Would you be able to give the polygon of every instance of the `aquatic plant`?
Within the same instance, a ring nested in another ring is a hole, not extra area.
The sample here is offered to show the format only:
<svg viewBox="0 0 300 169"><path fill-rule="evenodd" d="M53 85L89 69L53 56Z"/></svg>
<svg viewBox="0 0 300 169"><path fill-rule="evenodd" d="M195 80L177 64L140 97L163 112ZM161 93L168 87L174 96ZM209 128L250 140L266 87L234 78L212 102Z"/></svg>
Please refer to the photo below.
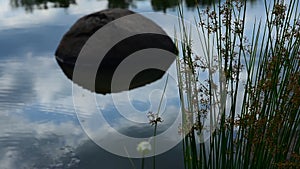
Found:
<svg viewBox="0 0 300 169"><path fill-rule="evenodd" d="M264 1L266 17L257 19L253 25L251 37L246 37L246 29L249 29L246 18L247 8L245 1L235 0L227 0L223 3L219 2L211 8L202 11L198 8L195 20L198 26L198 33L201 44L200 46L194 46L195 36L191 34L189 25L185 25L183 9L179 7L180 27L179 45L183 57L177 59L178 78L183 117L181 131L186 135L183 141L185 168L295 168L300 167L300 136L300 52L299 48L300 26L299 0L285 2L280 0L270 2ZM204 54L200 56L193 52L193 48L203 48ZM206 80L201 79L200 72L206 72Z"/></svg>

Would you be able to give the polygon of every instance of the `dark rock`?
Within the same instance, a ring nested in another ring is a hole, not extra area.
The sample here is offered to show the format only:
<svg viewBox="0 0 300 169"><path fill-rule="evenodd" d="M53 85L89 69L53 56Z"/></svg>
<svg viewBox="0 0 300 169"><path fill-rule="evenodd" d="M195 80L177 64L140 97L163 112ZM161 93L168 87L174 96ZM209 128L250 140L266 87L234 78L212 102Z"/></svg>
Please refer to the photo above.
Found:
<svg viewBox="0 0 300 169"><path fill-rule="evenodd" d="M158 48L169 52L175 54L171 59L166 59L164 71L170 66L175 59L177 52L176 47L172 41L160 27L145 17L140 16L140 20L135 22L141 23L148 30L154 28L153 32L157 32L160 34L150 33L138 34L125 39L113 46L106 54L99 66L95 82L95 89L85 85L83 81L77 80L76 83L89 90L104 94L107 93L116 92L131 89L145 85L161 78L165 72L157 69L147 69L140 72L132 79L129 87L120 85L120 87L112 91L111 86L112 77L119 64L128 56L140 50L152 48ZM135 13L125 9L108 9L85 16L78 20L63 37L55 53L58 64L68 78L73 79L73 73L76 61L81 50L89 39L94 33L105 25L114 20ZM162 55L161 59L171 57ZM128 21L129 27L130 27L133 22ZM127 30L131 32L135 30ZM154 60L159 62L162 60Z"/></svg>
<svg viewBox="0 0 300 169"><path fill-rule="evenodd" d="M63 37L55 53L56 57L65 63L71 62L70 63L70 64L74 64L78 56L80 51L88 39L99 29L108 23L114 20L127 15L133 14L133 12L128 10L122 9L110 9L102 11L101 11L87 15L79 19L70 29Z"/></svg>

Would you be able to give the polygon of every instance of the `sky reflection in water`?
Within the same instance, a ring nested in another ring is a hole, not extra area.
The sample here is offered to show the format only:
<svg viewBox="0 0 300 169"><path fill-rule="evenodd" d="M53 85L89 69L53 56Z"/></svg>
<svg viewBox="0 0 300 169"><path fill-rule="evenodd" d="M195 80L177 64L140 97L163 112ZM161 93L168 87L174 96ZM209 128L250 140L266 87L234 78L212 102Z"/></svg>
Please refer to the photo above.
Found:
<svg viewBox="0 0 300 169"><path fill-rule="evenodd" d="M127 7L139 12L150 12L154 10L163 11L176 16L175 8L177 4L170 0L166 1L167 4L159 4L160 1L130 1L126 4L122 4L123 1L112 0L108 1L90 1L78 0L61 6L70 8L53 8L61 5L53 3L47 3L47 10L38 9L39 5L43 8L44 4L35 5L22 4L23 0L5 0L0 2L0 106L0 160L0 168L6 168L10 169L19 168L100 168L132 168L130 161L126 158L116 156L105 151L90 141L80 126L75 113L72 100L72 82L65 77L55 61L54 52L62 36L77 19L83 15L104 9L110 6ZM131 121L125 120L120 114L116 113L116 109L112 104L110 96L97 95L98 108L105 114L105 118L119 131L130 136L148 137L153 131L153 127L148 124L145 112L156 111L161 92L154 92L151 96L139 94L144 90L162 89L165 81L165 76L163 79L139 89L133 90L130 95L132 106L145 113L134 117L127 114ZM157 168L183 168L182 154L180 145L166 153L158 156L157 161ZM171 94L168 102L164 102L164 106L173 106L178 108L179 104L176 85L170 86ZM164 118L165 127L173 121L176 114L172 116L171 112L167 112ZM109 131L97 128L97 133L106 134L109 140ZM193 10L187 10L186 17L192 20ZM118 106L125 110L128 103L120 101ZM141 164L139 160L135 158L134 162L137 167ZM99 113L97 109L92 108L90 113ZM249 20L253 20L254 16L248 15ZM163 124L159 132L165 131ZM151 168L150 160L145 163ZM145 122L138 124L132 121L141 121ZM260 5L256 5L256 9L259 10Z"/></svg>

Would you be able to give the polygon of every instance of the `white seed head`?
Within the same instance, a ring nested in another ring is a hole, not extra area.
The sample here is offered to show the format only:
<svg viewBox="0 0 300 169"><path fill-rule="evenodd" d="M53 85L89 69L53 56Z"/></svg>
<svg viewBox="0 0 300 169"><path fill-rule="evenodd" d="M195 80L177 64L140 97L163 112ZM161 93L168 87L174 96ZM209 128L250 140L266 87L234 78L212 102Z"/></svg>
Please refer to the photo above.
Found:
<svg viewBox="0 0 300 169"><path fill-rule="evenodd" d="M137 151L144 155L150 152L151 150L151 146L150 142L146 141L143 141L139 143L137 147Z"/></svg>

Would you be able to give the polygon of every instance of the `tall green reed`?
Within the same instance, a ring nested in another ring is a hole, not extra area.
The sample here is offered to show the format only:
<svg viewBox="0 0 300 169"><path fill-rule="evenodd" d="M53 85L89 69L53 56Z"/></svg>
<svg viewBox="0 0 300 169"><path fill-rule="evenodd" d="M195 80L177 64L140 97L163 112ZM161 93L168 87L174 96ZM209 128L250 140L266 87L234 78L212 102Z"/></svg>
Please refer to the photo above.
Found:
<svg viewBox="0 0 300 169"><path fill-rule="evenodd" d="M245 36L247 6L245 1L233 0L226 0L223 4L220 0L210 9L202 11L198 8L195 20L199 26L198 33L201 44L200 46L193 46L194 37L191 33L189 25L185 25L183 9L179 7L180 36L181 44L179 44L183 57L177 59L179 90L183 115L183 122L182 131L186 134L183 141L185 168L296 168L300 166L300 143L299 136L300 128L300 52L299 48L300 28L299 0L290 1L286 4L282 1L264 2L266 18L258 20L253 25L251 38ZM196 56L191 47L200 48L204 51L202 56ZM207 71L205 82L199 78L201 71ZM209 131L211 136L207 139L202 138L205 130ZM208 120L210 124L208 129L204 122ZM216 51L211 50L215 47Z"/></svg>

